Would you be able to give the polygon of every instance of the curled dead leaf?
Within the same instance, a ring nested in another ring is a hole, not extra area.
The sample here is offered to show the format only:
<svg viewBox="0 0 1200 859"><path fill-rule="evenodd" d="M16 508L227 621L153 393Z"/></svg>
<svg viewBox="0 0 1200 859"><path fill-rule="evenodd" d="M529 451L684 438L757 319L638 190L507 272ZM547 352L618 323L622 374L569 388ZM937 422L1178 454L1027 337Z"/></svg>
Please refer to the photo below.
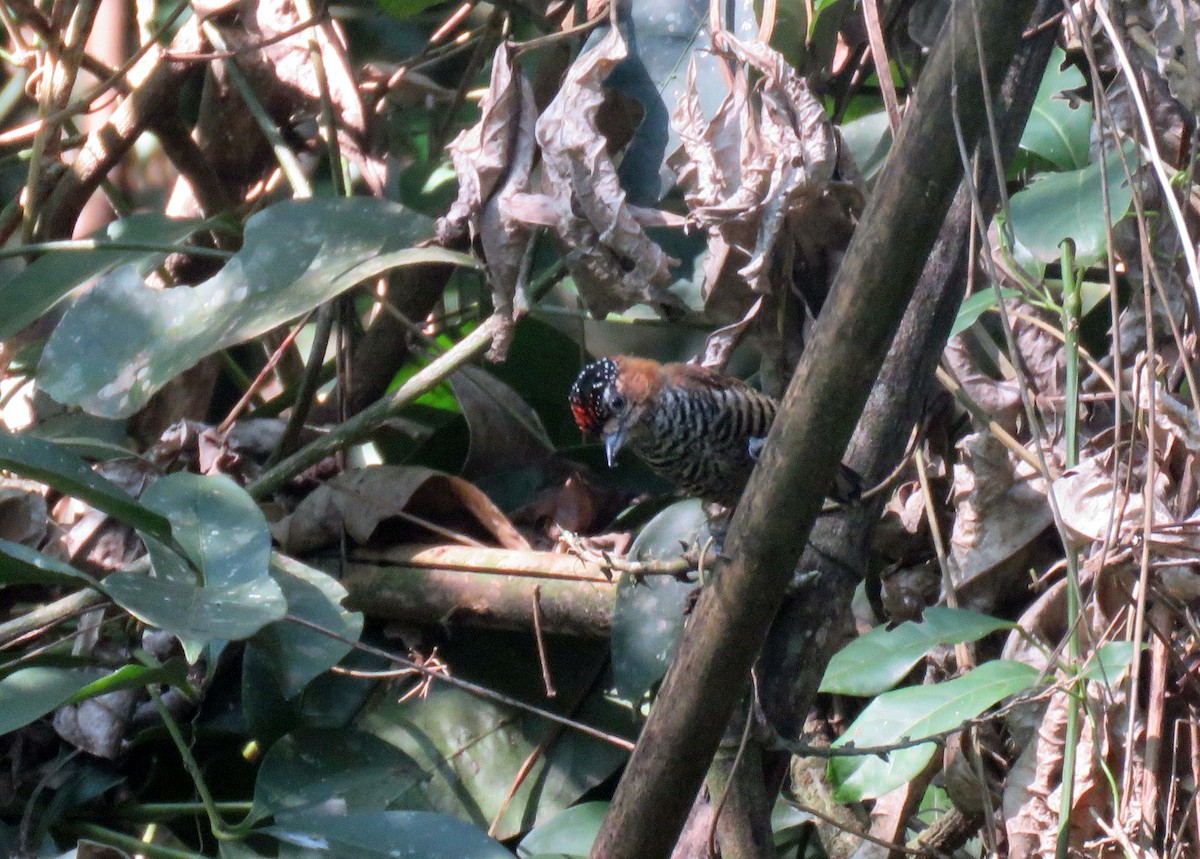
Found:
<svg viewBox="0 0 1200 859"><path fill-rule="evenodd" d="M688 189L687 199L693 220L710 231L710 257L723 262L707 274L705 295L712 295L729 248L740 249L743 261L738 274L754 292L767 293L777 253L794 253L793 243L824 249L832 236L844 247L864 200L853 182L857 174L821 104L802 77L788 65L781 54L760 41L744 42L724 31L714 37L714 49L738 65L731 90L710 122L701 112L694 65L690 67L685 91L672 117L681 137L681 151L671 157L682 184ZM762 78L751 93L746 68L759 72ZM833 221L845 228L829 230Z"/></svg>
<svg viewBox="0 0 1200 859"><path fill-rule="evenodd" d="M1142 530L1145 510L1145 496L1138 485L1141 481L1130 483L1117 471L1122 467L1106 451L1085 458L1075 467L1053 482L1052 489L1066 528L1085 539L1095 541L1109 541L1112 546L1128 546ZM1161 525L1173 522L1162 491L1155 491L1153 499L1153 521Z"/></svg>
<svg viewBox="0 0 1200 859"><path fill-rule="evenodd" d="M963 459L954 468L954 496L956 514L950 542L953 581L961 589L1020 555L1029 544L1051 524L1052 518L1045 496L1044 483L1023 460L1016 458L991 432L978 432L965 437L959 444Z"/></svg>
<svg viewBox="0 0 1200 859"><path fill-rule="evenodd" d="M728 364L734 350L762 308L763 298L759 297L743 317L738 321L722 327L710 333L706 339L704 349L697 362L701 366L723 372Z"/></svg>
<svg viewBox="0 0 1200 859"><path fill-rule="evenodd" d="M681 302L665 288L672 282L670 257L648 236L629 207L604 137L597 127L597 113L604 99L602 84L614 67L628 55L620 30L612 29L595 48L575 60L559 91L537 122L536 136L542 155L546 198L550 201L558 236L573 253L571 271L585 304L597 316L620 311L638 303L646 303L664 312L683 308Z"/></svg>
<svg viewBox="0 0 1200 859"><path fill-rule="evenodd" d="M1071 693L1059 690L1051 698L1034 740L1027 745L1010 771L1003 796L1003 818L1009 841L1009 856L1018 859L1054 855L1062 796L1063 750L1066 738L1067 714L1073 700ZM1113 813L1107 773L1120 772L1126 708L1123 692L1116 690L1101 691L1099 683L1089 683L1087 690L1089 718L1083 720L1076 751L1076 764L1071 806L1069 840L1071 855L1104 856L1123 856L1115 844L1111 849L1097 850L1093 840L1103 833L1096 821L1110 819ZM1129 797L1130 807L1136 809L1140 794L1140 780L1134 779L1134 795Z"/></svg>
<svg viewBox="0 0 1200 859"><path fill-rule="evenodd" d="M522 260L532 233L529 223L512 204L514 198L527 192L535 153L534 126L536 111L531 86L518 67L512 47L505 41L495 50L489 87L481 102L480 122L460 133L448 148L459 182L458 198L435 228L440 241L446 243L469 232L482 251L495 311L507 323L494 337L489 358L502 361L511 340L512 323L524 308L524 297L517 294Z"/></svg>
<svg viewBox="0 0 1200 859"><path fill-rule="evenodd" d="M455 532L470 541L491 540L505 548L527 550L529 545L504 514L482 491L466 480L426 468L406 466L378 466L343 473L314 490L291 514L271 526L272 534L283 550L290 554L302 554L340 543L344 534L359 545L368 542L386 520L414 516L437 527L438 539L445 539L446 532ZM423 531L425 540L429 539L428 529L415 525Z"/></svg>

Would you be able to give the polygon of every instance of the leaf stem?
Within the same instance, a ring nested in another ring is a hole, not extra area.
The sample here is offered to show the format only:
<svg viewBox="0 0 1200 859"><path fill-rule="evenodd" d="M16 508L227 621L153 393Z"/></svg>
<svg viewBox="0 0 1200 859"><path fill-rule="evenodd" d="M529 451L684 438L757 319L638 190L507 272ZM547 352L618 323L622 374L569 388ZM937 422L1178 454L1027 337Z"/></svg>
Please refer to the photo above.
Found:
<svg viewBox="0 0 1200 859"><path fill-rule="evenodd" d="M1068 238L1061 243L1063 291L1062 314L1065 354L1065 419L1066 465L1069 469L1078 463L1079 446L1078 429L1079 403L1079 322L1081 310L1081 293L1075 262L1075 246L1072 239ZM1070 846L1070 825L1073 801L1077 750L1080 734L1081 695L1084 690L1082 679L1075 679L1068 688L1067 713L1064 742L1061 787L1061 796L1056 847L1056 859L1066 859ZM1077 552L1064 540L1067 582L1068 662L1073 670L1078 670L1081 651L1081 597Z"/></svg>
<svg viewBox="0 0 1200 859"><path fill-rule="evenodd" d="M157 859L211 859L203 854L149 842L128 834L89 822L75 822L69 827L78 834L96 842L112 846L136 855L143 855Z"/></svg>
<svg viewBox="0 0 1200 859"><path fill-rule="evenodd" d="M438 385L453 372L479 355L489 346L499 324L498 317L491 317L443 355L414 375L391 396L378 401L346 421L334 430L270 468L245 488L253 498L262 499L280 487L283 483L337 451L363 439L382 423L391 418L418 398Z"/></svg>
<svg viewBox="0 0 1200 859"><path fill-rule="evenodd" d="M211 794L198 763L192 753L176 721L163 702L156 688L146 687L169 735L174 743L180 755L184 768L192 780L208 818L213 835L220 840L238 840L246 833L237 827L230 827L223 818L218 807Z"/></svg>

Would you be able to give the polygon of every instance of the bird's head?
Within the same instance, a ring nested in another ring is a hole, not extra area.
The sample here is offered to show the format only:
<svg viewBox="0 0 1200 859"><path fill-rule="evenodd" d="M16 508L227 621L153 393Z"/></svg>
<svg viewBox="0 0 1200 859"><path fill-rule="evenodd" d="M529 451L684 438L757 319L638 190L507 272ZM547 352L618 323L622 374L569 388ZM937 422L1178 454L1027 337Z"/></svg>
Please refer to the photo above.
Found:
<svg viewBox="0 0 1200 859"><path fill-rule="evenodd" d="M644 408L644 398L629 390L620 359L604 358L591 363L584 367L574 383L569 396L569 403L576 423L583 432L603 438L608 464L614 466L619 451L626 441L630 430L637 422Z"/></svg>

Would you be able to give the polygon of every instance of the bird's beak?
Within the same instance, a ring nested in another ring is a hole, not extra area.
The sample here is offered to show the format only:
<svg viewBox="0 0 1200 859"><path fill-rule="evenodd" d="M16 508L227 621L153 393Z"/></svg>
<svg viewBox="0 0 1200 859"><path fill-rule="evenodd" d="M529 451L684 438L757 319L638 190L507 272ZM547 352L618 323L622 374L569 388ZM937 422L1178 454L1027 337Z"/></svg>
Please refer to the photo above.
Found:
<svg viewBox="0 0 1200 859"><path fill-rule="evenodd" d="M622 426L616 430L604 436L604 444L609 467L615 467L618 453L625 442L627 437L627 431L626 427Z"/></svg>

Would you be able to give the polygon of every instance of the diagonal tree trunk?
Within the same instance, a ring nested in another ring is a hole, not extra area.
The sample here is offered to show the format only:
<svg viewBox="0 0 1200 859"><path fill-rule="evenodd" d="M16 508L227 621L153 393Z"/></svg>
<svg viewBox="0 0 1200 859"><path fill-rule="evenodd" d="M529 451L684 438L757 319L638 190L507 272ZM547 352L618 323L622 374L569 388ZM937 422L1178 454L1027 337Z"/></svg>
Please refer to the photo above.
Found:
<svg viewBox="0 0 1200 859"><path fill-rule="evenodd" d="M668 857L781 602L843 453L869 395L963 174L953 119L956 113L969 148L986 132L985 99L991 100L1033 11L1035 0L957 0L882 174L850 246L812 340L792 379L762 457L732 522L726 548L712 585L705 589L595 843L592 859L653 859ZM980 75L981 63L987 70L988 92Z"/></svg>

